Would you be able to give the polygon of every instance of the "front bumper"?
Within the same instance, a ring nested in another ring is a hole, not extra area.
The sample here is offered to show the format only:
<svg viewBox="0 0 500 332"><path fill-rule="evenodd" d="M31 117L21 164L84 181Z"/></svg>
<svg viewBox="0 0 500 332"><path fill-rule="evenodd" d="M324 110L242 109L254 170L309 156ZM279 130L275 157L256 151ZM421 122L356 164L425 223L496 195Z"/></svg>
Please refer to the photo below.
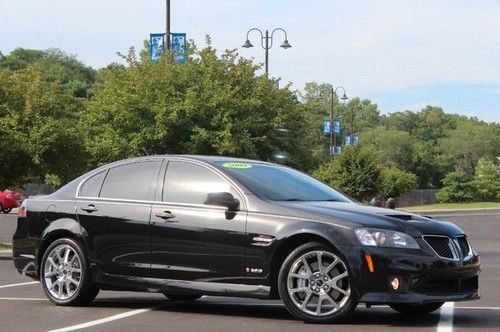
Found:
<svg viewBox="0 0 500 332"><path fill-rule="evenodd" d="M348 257L348 261L354 263L351 267L354 286L358 292L359 302L373 304L407 303L418 304L436 302L477 300L480 296L478 281L480 270L480 257L475 254L469 257L456 260L443 259L434 254L423 249L404 249L369 247L356 246L350 248ZM370 273L366 260L366 254L371 257L374 267L374 271ZM398 286L395 290L390 282L398 278Z"/></svg>

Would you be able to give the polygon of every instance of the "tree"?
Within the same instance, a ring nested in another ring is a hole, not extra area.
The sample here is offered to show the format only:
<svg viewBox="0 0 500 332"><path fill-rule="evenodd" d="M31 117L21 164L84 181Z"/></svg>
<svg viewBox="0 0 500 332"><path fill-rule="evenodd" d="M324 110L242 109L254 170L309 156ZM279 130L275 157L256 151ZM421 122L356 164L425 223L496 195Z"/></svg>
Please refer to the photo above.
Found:
<svg viewBox="0 0 500 332"><path fill-rule="evenodd" d="M375 152L378 156L379 160L385 165L396 166L406 170L410 168L412 163L411 161L413 152L413 142L409 133L404 131L393 129L387 129L383 127L377 127L377 128L369 130L363 133L360 138L363 145Z"/></svg>
<svg viewBox="0 0 500 332"><path fill-rule="evenodd" d="M471 121L460 120L456 128L447 132L447 136L443 138L439 141L440 154L451 157L455 162L457 166L461 168L470 176L474 175L475 166L481 157L492 158L500 155L500 126L493 124L489 124Z"/></svg>
<svg viewBox="0 0 500 332"><path fill-rule="evenodd" d="M415 188L416 184L416 178L415 174L403 171L393 167L389 168L384 168L382 171L382 178L380 190L380 196L386 198L399 196Z"/></svg>
<svg viewBox="0 0 500 332"><path fill-rule="evenodd" d="M462 169L458 169L454 171L447 174L443 181L443 187L436 195L437 200L443 203L458 202L462 202L473 201L475 197L475 189L470 177Z"/></svg>
<svg viewBox="0 0 500 332"><path fill-rule="evenodd" d="M478 195L478 198L484 201L489 201L500 200L500 167L490 160L483 158L481 158L478 162L473 180L473 185L474 185Z"/></svg>
<svg viewBox="0 0 500 332"><path fill-rule="evenodd" d="M0 55L0 68L16 71L33 67L42 73L43 80L47 82L59 82L62 86L64 91L73 96L83 98L87 98L90 89L95 80L96 75L96 71L90 67L86 66L73 55L68 55L59 49L37 50L18 48L7 55Z"/></svg>
<svg viewBox="0 0 500 332"><path fill-rule="evenodd" d="M0 187L7 187L18 186L31 181L40 183L49 180L54 184L60 184L72 178L85 169L85 159L83 137L78 126L78 117L83 108L81 101L64 93L61 85L57 82L49 83L43 80L43 73L33 67L29 67L13 72L0 69L0 132L2 136L0 148Z"/></svg>
<svg viewBox="0 0 500 332"><path fill-rule="evenodd" d="M328 162L319 167L312 175L330 186L337 189L354 198L362 201L366 201L377 194L381 183L381 168L374 154L369 150L356 146L351 146L344 149L340 155L335 157Z"/></svg>
<svg viewBox="0 0 500 332"><path fill-rule="evenodd" d="M166 52L158 63L150 63L146 47L138 56L133 48L125 57L128 65L124 67L114 66L100 71L98 83L93 90L93 96L83 123L87 133L87 150L90 154L92 164L96 165L134 155L151 154L180 153L223 155L245 157L267 160L277 151L290 156L289 163L293 166L305 169L311 168L314 163L309 156L310 146L308 132L309 124L306 110L299 104L289 87L277 88L276 83L265 75L256 77L258 67L249 60L239 57L236 51L228 50L219 57L214 48L209 45L200 51L192 44L186 64L177 64ZM279 130L284 128L287 134Z"/></svg>

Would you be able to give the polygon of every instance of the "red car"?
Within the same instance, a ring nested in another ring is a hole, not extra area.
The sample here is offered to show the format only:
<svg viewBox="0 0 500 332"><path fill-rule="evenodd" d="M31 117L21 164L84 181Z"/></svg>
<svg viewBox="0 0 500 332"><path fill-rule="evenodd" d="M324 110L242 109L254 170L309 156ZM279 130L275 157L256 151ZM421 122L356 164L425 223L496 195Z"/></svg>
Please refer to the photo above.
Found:
<svg viewBox="0 0 500 332"><path fill-rule="evenodd" d="M0 191L0 208L1 212L8 214L13 208L20 206L20 205L24 199L24 198L20 193L8 190L4 190L6 191Z"/></svg>

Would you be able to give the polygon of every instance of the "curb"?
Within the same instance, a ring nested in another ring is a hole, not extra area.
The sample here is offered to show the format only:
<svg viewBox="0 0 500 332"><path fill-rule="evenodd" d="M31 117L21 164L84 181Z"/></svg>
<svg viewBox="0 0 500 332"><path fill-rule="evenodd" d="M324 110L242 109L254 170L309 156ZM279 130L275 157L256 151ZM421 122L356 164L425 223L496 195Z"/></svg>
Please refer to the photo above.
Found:
<svg viewBox="0 0 500 332"><path fill-rule="evenodd" d="M478 212L482 211L483 212L489 212L487 211L496 212L500 212L500 208L480 208L460 209L449 209L429 210L411 210L413 211L404 210L404 208L399 208L401 209L396 209L398 210L411 213L447 213L454 212L458 213L465 212L474 212L474 211Z"/></svg>
<svg viewBox="0 0 500 332"><path fill-rule="evenodd" d="M0 252L0 260L12 260L12 250L3 250L1 251Z"/></svg>
<svg viewBox="0 0 500 332"><path fill-rule="evenodd" d="M2 246L10 248L11 249L6 249L0 250L0 260L12 260L13 255L12 248L12 244L10 243L0 243Z"/></svg>

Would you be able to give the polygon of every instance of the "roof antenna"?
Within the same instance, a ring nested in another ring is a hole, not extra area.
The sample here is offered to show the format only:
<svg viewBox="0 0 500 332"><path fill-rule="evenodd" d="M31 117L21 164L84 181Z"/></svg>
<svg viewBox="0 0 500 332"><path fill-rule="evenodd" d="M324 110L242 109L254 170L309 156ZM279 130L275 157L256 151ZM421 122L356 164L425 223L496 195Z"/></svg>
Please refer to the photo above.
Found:
<svg viewBox="0 0 500 332"><path fill-rule="evenodd" d="M145 148L143 147L140 148L144 151L145 154L149 156L149 154Z"/></svg>

